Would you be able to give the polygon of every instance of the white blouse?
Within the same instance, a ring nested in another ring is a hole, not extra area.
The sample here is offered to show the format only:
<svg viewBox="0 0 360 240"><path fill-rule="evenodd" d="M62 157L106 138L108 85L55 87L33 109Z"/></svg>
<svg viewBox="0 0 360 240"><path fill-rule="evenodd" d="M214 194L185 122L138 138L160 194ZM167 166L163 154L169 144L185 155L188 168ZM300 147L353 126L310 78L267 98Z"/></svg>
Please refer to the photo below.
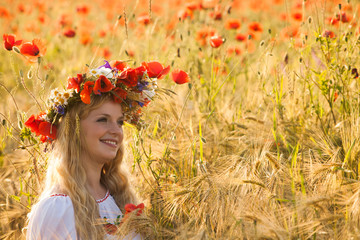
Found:
<svg viewBox="0 0 360 240"><path fill-rule="evenodd" d="M79 239L76 233L74 211L71 198L64 194L54 194L39 201L33 208L29 215L29 221L26 240L41 239L55 239L62 240ZM105 220L107 224L104 226L108 232L116 228L123 216L121 211L116 204L112 196L107 192L104 198L96 201L99 206L99 210L101 219ZM126 240L132 239L134 240L138 240L142 239L140 235L135 233L126 236ZM117 239L115 235L106 234L105 239Z"/></svg>

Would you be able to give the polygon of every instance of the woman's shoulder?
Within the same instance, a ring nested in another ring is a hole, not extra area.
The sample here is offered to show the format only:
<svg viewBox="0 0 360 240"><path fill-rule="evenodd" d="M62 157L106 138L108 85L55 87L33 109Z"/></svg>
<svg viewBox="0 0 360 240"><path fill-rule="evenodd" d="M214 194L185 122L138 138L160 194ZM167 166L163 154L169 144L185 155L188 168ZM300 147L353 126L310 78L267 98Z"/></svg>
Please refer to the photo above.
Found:
<svg viewBox="0 0 360 240"><path fill-rule="evenodd" d="M34 205L29 217L31 221L32 217L37 220L45 220L56 221L61 218L74 219L74 212L72 202L69 196L62 194L58 194L51 194L41 199L38 203Z"/></svg>
<svg viewBox="0 0 360 240"><path fill-rule="evenodd" d="M54 193L46 196L42 198L39 202L35 204L34 208L35 210L39 209L39 210L43 211L43 214L45 213L44 211L50 211L48 212L57 211L65 211L65 212L72 209L73 207L72 202L69 196L65 194L59 193Z"/></svg>
<svg viewBox="0 0 360 240"><path fill-rule="evenodd" d="M46 240L50 236L63 236L66 238L73 235L76 239L75 220L74 211L72 203L70 197L64 194L51 194L41 199L38 203L34 205L29 215L29 222L28 226L27 235L28 239L36 239L45 237Z"/></svg>

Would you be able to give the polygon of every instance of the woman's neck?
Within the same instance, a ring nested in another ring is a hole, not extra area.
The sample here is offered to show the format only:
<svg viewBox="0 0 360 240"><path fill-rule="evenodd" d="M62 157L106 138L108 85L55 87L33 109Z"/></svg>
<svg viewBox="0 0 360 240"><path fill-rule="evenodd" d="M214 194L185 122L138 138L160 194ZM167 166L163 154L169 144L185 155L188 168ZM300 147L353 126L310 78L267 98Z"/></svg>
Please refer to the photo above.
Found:
<svg viewBox="0 0 360 240"><path fill-rule="evenodd" d="M84 165L87 177L85 185L89 192L96 200L99 199L103 198L105 195L107 190L105 186L102 185L100 181L101 175L101 173L103 165L99 164L92 164L88 162L85 162Z"/></svg>

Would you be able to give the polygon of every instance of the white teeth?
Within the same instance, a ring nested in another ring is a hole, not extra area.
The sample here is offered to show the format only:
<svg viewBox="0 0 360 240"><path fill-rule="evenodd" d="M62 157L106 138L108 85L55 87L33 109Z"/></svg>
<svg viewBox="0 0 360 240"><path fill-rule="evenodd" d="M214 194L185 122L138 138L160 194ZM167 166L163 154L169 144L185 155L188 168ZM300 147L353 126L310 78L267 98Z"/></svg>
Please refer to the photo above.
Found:
<svg viewBox="0 0 360 240"><path fill-rule="evenodd" d="M108 140L102 140L102 142L108 143L116 146L118 144L114 141Z"/></svg>

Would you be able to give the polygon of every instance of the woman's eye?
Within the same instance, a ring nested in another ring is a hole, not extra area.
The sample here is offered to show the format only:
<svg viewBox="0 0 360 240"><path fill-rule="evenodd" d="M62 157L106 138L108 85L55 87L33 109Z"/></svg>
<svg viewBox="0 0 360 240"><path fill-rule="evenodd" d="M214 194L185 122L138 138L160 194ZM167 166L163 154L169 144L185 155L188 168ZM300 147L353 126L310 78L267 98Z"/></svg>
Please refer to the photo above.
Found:
<svg viewBox="0 0 360 240"><path fill-rule="evenodd" d="M119 120L118 123L118 124L122 126L124 123L124 121L123 120Z"/></svg>
<svg viewBox="0 0 360 240"><path fill-rule="evenodd" d="M98 122L106 122L108 120L105 118L101 118L96 121Z"/></svg>

